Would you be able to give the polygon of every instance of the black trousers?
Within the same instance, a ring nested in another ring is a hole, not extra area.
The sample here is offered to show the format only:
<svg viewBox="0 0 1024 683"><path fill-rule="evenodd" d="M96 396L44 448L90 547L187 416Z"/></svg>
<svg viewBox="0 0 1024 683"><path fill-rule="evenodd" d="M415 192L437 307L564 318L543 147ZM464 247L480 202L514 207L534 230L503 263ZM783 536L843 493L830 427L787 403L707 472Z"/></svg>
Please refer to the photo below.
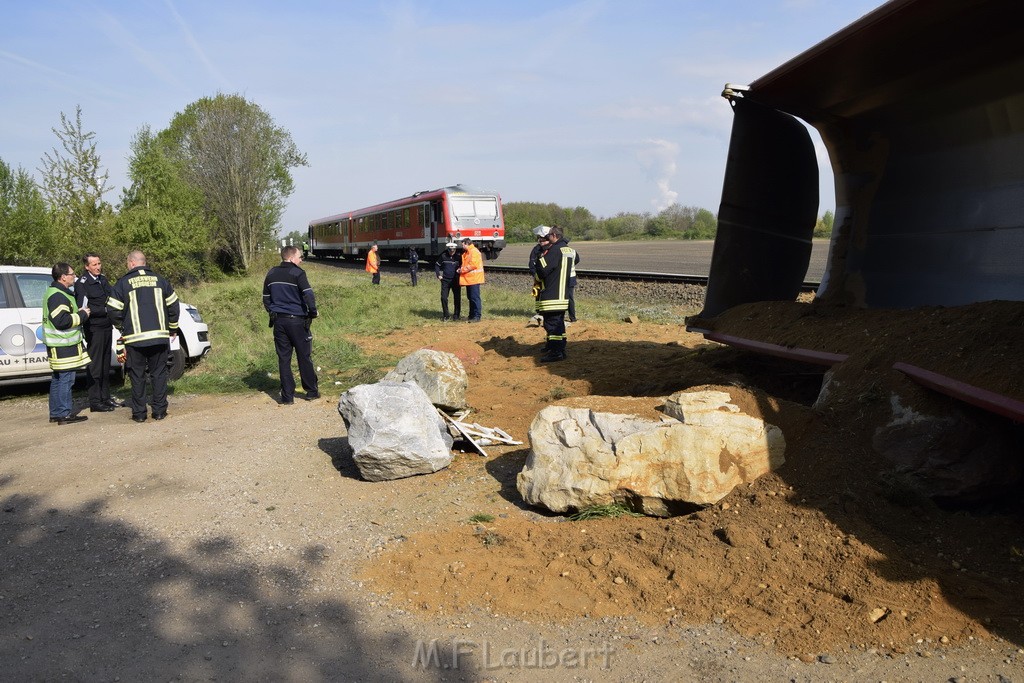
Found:
<svg viewBox="0 0 1024 683"><path fill-rule="evenodd" d="M412 286L417 286L418 282L418 266L410 266L410 270L411 282Z"/></svg>
<svg viewBox="0 0 1024 683"><path fill-rule="evenodd" d="M279 373L281 388L281 401L293 401L296 386L291 362L294 349L297 358L302 388L308 394L318 394L318 379L311 359L312 335L306 327L304 318L285 318L278 314L274 327L274 335L275 347L279 362Z"/></svg>
<svg viewBox="0 0 1024 683"><path fill-rule="evenodd" d="M372 274L371 283L374 285L379 285L380 283L380 272L378 271L373 273Z"/></svg>
<svg viewBox="0 0 1024 683"><path fill-rule="evenodd" d="M93 327L86 322L84 334L90 359L87 374L87 381L89 404L91 408L101 407L111 399L110 386L112 329L109 325Z"/></svg>
<svg viewBox="0 0 1024 683"><path fill-rule="evenodd" d="M441 289L440 293L443 317L448 319L449 313L448 298L451 291L454 302L454 318L461 318L461 287L456 277L450 280L441 279Z"/></svg>
<svg viewBox="0 0 1024 683"><path fill-rule="evenodd" d="M567 342L565 322L565 311L542 312L543 322L543 327L547 335L547 343L546 350L556 352L565 352Z"/></svg>
<svg viewBox="0 0 1024 683"><path fill-rule="evenodd" d="M132 384L130 405L133 417L145 417L147 413L146 406L146 381L147 373L152 384L152 398L150 402L153 414L166 413L168 405L167 396L169 343L165 341L161 344L142 346L131 344L126 346L128 373Z"/></svg>

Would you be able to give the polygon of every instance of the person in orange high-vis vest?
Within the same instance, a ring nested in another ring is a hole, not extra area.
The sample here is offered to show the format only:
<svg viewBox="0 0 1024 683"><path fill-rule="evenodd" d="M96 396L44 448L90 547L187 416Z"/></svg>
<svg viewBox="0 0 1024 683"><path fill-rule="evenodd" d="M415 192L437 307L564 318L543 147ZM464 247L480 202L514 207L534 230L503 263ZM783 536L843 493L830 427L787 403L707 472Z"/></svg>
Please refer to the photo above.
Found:
<svg viewBox="0 0 1024 683"><path fill-rule="evenodd" d="M371 281L373 285L380 285L380 258L378 252L378 245L374 242L367 256L365 270L373 275Z"/></svg>
<svg viewBox="0 0 1024 683"><path fill-rule="evenodd" d="M482 255L470 238L463 238L462 242L464 251L462 257L462 265L459 269L460 277L459 276L460 285L466 290L469 303L469 314L468 319L469 323L480 322L482 307L480 292L480 286L485 280Z"/></svg>

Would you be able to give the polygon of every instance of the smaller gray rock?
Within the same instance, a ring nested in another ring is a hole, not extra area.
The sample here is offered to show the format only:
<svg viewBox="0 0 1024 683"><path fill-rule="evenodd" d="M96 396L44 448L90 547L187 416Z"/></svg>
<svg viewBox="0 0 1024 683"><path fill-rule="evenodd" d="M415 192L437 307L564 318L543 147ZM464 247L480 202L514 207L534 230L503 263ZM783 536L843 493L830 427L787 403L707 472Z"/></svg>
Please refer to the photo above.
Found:
<svg viewBox="0 0 1024 683"><path fill-rule="evenodd" d="M468 376L460 360L454 354L428 349L420 349L404 357L392 371L387 374L382 381L389 382L411 382L417 384L424 391L435 406L448 410L460 410L466 407L466 391L468 387Z"/></svg>

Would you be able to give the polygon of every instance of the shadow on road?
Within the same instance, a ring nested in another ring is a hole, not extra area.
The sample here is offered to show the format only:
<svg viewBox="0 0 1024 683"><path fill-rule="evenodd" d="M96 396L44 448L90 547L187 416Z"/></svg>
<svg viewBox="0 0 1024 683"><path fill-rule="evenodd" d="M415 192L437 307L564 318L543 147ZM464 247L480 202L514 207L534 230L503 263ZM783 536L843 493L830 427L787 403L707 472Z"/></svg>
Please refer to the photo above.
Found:
<svg viewBox="0 0 1024 683"><path fill-rule="evenodd" d="M407 676L416 646L404 634L369 635L355 611L344 601L333 597L311 600L304 595L313 574L328 558L325 548L314 546L296 549L293 560L271 564L253 562L233 538L212 533L183 553L173 551L165 542L103 515L104 501L98 500L74 509L44 508L38 497L8 494L1 503L0 542L4 548L0 593L4 625L0 648L6 680L170 680L439 680L438 670L418 670Z"/></svg>

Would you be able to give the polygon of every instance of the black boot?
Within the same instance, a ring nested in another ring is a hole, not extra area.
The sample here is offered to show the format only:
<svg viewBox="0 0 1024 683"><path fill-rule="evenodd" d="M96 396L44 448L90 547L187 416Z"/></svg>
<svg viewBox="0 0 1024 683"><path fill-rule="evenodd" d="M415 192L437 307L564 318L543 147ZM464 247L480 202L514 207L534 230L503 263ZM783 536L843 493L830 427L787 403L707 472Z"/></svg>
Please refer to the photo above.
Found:
<svg viewBox="0 0 1024 683"><path fill-rule="evenodd" d="M544 363L555 362L561 361L567 359L566 348L567 345L565 340L556 340L548 342L549 349L547 353L539 360Z"/></svg>

